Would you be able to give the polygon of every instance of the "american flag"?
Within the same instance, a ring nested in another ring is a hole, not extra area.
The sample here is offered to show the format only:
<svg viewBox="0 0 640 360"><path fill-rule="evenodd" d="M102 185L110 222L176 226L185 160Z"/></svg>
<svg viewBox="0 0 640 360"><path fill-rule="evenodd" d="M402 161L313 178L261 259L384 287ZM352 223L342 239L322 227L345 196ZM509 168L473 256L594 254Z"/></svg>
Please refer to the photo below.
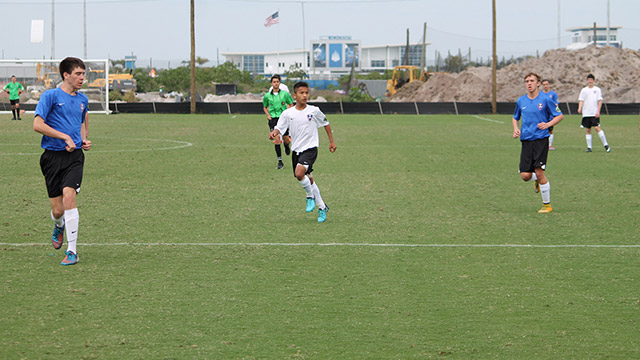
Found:
<svg viewBox="0 0 640 360"><path fill-rule="evenodd" d="M267 18L266 19L264 25L266 27L279 23L279 16L278 11L276 12Z"/></svg>

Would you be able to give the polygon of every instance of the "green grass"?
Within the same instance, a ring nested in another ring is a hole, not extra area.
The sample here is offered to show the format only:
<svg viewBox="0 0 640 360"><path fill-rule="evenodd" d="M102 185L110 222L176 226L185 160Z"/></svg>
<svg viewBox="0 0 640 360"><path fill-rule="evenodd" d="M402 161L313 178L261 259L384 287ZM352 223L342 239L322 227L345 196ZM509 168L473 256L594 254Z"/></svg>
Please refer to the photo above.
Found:
<svg viewBox="0 0 640 360"><path fill-rule="evenodd" d="M44 358L126 359L382 358L626 359L639 357L640 299L637 260L640 253L640 196L637 116L607 116L602 122L613 151L607 155L594 135L594 153L586 154L584 135L577 116L568 116L556 129L555 151L550 153L547 169L554 213L537 215L542 199L517 174L520 142L511 138L510 116L481 116L504 122L491 122L470 116L329 116L339 150L330 155L324 132L314 174L326 202L332 207L325 224L316 223L316 214L304 213L304 191L293 177L287 157L285 170L277 171L273 146L267 139L267 125L262 116L92 115L89 132L95 148L86 154L85 176L78 200L80 213L79 264L69 268L58 265L64 255L50 247L51 220L44 182L38 164L40 139L28 121L9 121L10 115L0 116L0 359Z"/></svg>

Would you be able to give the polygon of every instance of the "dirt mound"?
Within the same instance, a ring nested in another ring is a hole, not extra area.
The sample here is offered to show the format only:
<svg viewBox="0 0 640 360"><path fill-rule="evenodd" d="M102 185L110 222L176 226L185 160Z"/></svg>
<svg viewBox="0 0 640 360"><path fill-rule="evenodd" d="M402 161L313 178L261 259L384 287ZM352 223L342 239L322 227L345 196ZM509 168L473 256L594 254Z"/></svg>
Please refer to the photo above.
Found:
<svg viewBox="0 0 640 360"><path fill-rule="evenodd" d="M534 72L551 81L551 88L558 93L560 101L577 102L579 92L586 84L586 74L593 73L596 78L596 85L602 88L605 103L629 103L640 102L640 52L628 49L621 49L610 47L598 48L592 46L579 50L558 49L545 52L542 57L530 59L519 64L513 64L497 71L497 102L512 102L525 93L523 76L529 72ZM415 82L402 87L390 101L394 102L418 101L423 102L491 102L491 67L478 67L468 69L458 74L434 73L426 83Z"/></svg>

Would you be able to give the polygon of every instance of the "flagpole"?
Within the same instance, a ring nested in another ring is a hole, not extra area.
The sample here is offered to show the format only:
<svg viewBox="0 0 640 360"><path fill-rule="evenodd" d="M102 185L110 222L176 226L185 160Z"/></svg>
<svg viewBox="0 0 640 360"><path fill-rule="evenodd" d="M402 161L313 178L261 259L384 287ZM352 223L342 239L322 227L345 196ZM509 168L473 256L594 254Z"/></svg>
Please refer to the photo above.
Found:
<svg viewBox="0 0 640 360"><path fill-rule="evenodd" d="M279 56L280 34L280 26L278 26L277 29L277 64L276 73L279 74L280 74L280 60ZM280 18L279 11L279 7L278 10L278 19ZM279 25L280 23L276 24Z"/></svg>
<svg viewBox="0 0 640 360"><path fill-rule="evenodd" d="M302 17L302 21L303 45L303 49L302 56L303 54L302 67L303 71L305 71L306 65L306 58L305 29L305 25L304 6L304 1L301 1Z"/></svg>

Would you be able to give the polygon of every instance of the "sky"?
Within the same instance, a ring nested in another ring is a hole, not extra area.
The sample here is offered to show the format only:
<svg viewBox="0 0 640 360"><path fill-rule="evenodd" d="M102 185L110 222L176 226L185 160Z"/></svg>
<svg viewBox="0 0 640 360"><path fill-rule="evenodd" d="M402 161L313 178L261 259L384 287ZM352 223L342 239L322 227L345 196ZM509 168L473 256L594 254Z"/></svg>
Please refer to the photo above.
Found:
<svg viewBox="0 0 640 360"><path fill-rule="evenodd" d="M486 0L242 0L195 0L196 55L210 60L209 66L225 61L222 52L263 52L308 49L311 41L327 35L350 36L365 46L406 43L407 28L412 43L422 42L423 24L427 22L427 59L434 59L436 51L444 55L471 52L471 58L488 60L491 53L492 21L492 0ZM176 67L190 58L190 0L86 0L87 59L121 59L132 54L138 57L137 66ZM558 47L558 20L560 24L560 47L566 47L570 41L570 33L565 29L578 26L607 25L607 4L609 4L610 26L622 26L618 35L625 48L640 49L640 25L637 21L640 5L640 0L496 0L497 20L498 56L506 58L540 54ZM0 59L51 59L51 20L52 0L0 0L0 12L3 31L0 40ZM68 56L84 57L83 0L55 0L55 57L59 59ZM44 20L44 34L42 43L31 43L31 20ZM264 26L265 18L279 11L280 23L269 27Z"/></svg>

